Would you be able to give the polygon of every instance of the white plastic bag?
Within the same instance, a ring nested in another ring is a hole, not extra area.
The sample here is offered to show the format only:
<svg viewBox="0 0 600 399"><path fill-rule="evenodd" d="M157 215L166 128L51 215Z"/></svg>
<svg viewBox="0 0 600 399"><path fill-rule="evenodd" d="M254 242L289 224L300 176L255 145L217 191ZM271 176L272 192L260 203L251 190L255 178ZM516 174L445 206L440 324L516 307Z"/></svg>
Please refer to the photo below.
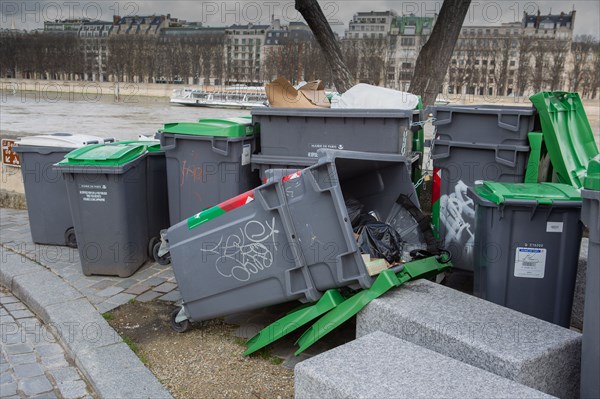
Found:
<svg viewBox="0 0 600 399"><path fill-rule="evenodd" d="M416 95L391 89L361 83L354 86L333 101L330 108L350 108L389 109L412 110L416 108L419 100Z"/></svg>

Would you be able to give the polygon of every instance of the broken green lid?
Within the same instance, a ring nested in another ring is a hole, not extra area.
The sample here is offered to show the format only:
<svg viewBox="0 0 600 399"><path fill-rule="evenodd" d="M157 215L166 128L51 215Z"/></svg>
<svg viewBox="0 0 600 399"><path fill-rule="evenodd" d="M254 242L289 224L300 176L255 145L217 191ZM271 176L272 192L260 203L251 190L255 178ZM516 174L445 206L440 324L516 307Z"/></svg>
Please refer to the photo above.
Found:
<svg viewBox="0 0 600 399"><path fill-rule="evenodd" d="M188 122L168 123L159 131L162 133L167 133L188 135L201 136L226 137L244 137L253 134L254 130L250 120L238 118L232 118L228 119L202 119L198 122Z"/></svg>
<svg viewBox="0 0 600 399"><path fill-rule="evenodd" d="M510 200L518 200L535 201L539 204L545 204L549 205L556 201L581 201L580 191L570 185L555 183L506 183L485 181L481 184L476 184L474 190L479 196L496 204L499 205Z"/></svg>
<svg viewBox="0 0 600 399"><path fill-rule="evenodd" d="M101 166L120 166L140 157L146 153L148 142L140 141L132 141L130 142L119 142L108 144L99 144L91 145L77 149L65 155L65 159L58 164L60 165L78 165Z"/></svg>
<svg viewBox="0 0 600 399"><path fill-rule="evenodd" d="M600 156L597 156L589 162L586 176L584 180L584 188L590 190L600 190Z"/></svg>

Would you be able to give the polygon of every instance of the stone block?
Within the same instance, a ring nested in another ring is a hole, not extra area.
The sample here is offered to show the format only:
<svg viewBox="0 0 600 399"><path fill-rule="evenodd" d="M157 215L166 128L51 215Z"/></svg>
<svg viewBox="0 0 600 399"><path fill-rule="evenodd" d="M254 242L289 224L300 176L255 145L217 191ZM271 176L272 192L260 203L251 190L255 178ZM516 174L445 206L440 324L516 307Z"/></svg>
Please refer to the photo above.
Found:
<svg viewBox="0 0 600 399"><path fill-rule="evenodd" d="M550 396L525 386L411 343L381 332L374 332L297 364L295 368L295 395L296 399L329 398L458 398L549 398Z"/></svg>
<svg viewBox="0 0 600 399"><path fill-rule="evenodd" d="M357 320L357 338L375 331L381 331L538 390L562 398L576 398L579 392L581 334L426 280L418 280L406 284L373 301L359 313Z"/></svg>

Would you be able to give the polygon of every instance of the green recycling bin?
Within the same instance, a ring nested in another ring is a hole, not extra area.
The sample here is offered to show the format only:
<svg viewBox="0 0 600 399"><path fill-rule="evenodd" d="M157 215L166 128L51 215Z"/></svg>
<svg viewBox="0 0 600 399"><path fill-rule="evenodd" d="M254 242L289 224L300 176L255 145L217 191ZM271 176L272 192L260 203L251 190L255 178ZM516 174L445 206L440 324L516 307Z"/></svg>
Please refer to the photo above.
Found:
<svg viewBox="0 0 600 399"><path fill-rule="evenodd" d="M154 215L148 211L155 208L151 199L162 195L160 185L148 185L148 142L140 141L87 146L68 153L63 161L54 166L63 174L66 184L71 212L78 241L78 248L83 274L88 275L114 275L126 277L134 273L149 257L149 247L153 238L159 236L161 232L157 231L151 237L150 228L153 224L156 230L165 227L155 222L168 213L166 208Z"/></svg>
<svg viewBox="0 0 600 399"><path fill-rule="evenodd" d="M578 190L569 185L548 183L503 183L486 181L468 188L468 195L475 203L474 288L475 295L498 304L565 327L569 328L582 232L582 225L580 221L581 207L581 196Z"/></svg>
<svg viewBox="0 0 600 399"><path fill-rule="evenodd" d="M583 329L581 383L581 398L596 398L600 397L600 350L600 267L598 259L600 259L600 155L589 162L586 176L583 182L582 199L582 221L587 225L589 232L588 262L587 263L585 297Z"/></svg>
<svg viewBox="0 0 600 399"><path fill-rule="evenodd" d="M173 225L208 208L257 186L260 184L257 175L251 171L250 158L255 148L254 128L250 119L244 118L233 118L229 119L204 119L199 122L166 123L157 135L160 139L161 149L166 153L170 224Z"/></svg>

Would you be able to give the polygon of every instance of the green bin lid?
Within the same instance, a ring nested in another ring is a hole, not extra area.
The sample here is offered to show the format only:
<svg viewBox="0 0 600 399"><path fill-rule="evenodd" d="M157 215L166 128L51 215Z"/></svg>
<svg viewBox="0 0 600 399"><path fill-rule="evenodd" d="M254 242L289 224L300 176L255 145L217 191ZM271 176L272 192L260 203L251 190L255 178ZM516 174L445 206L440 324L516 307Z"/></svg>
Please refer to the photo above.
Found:
<svg viewBox="0 0 600 399"><path fill-rule="evenodd" d="M120 141L117 143L122 144L143 144L147 146L148 153L149 152L156 152L160 151L160 141L156 139L139 139L137 140L126 140Z"/></svg>
<svg viewBox="0 0 600 399"><path fill-rule="evenodd" d="M479 196L494 203L499 205L510 200L522 200L535 201L539 204L551 204L556 201L581 201L580 191L570 185L555 183L506 183L485 181L481 184L477 184L474 189Z"/></svg>
<svg viewBox="0 0 600 399"><path fill-rule="evenodd" d="M590 190L600 190L600 155L589 161L586 176L584 180L584 188Z"/></svg>
<svg viewBox="0 0 600 399"><path fill-rule="evenodd" d="M101 166L120 166L140 157L146 153L147 147L147 142L141 141L135 141L131 142L118 142L110 144L100 144L83 147L75 150L65 155L65 159L58 164L60 165L78 165Z"/></svg>
<svg viewBox="0 0 600 399"><path fill-rule="evenodd" d="M253 134L253 127L250 121L243 121L238 118L232 118L230 119L204 119L199 122L187 122L169 123L165 124L163 129L160 130L161 133L168 133L188 135L201 136L228 137L234 138L237 137L242 137Z"/></svg>

